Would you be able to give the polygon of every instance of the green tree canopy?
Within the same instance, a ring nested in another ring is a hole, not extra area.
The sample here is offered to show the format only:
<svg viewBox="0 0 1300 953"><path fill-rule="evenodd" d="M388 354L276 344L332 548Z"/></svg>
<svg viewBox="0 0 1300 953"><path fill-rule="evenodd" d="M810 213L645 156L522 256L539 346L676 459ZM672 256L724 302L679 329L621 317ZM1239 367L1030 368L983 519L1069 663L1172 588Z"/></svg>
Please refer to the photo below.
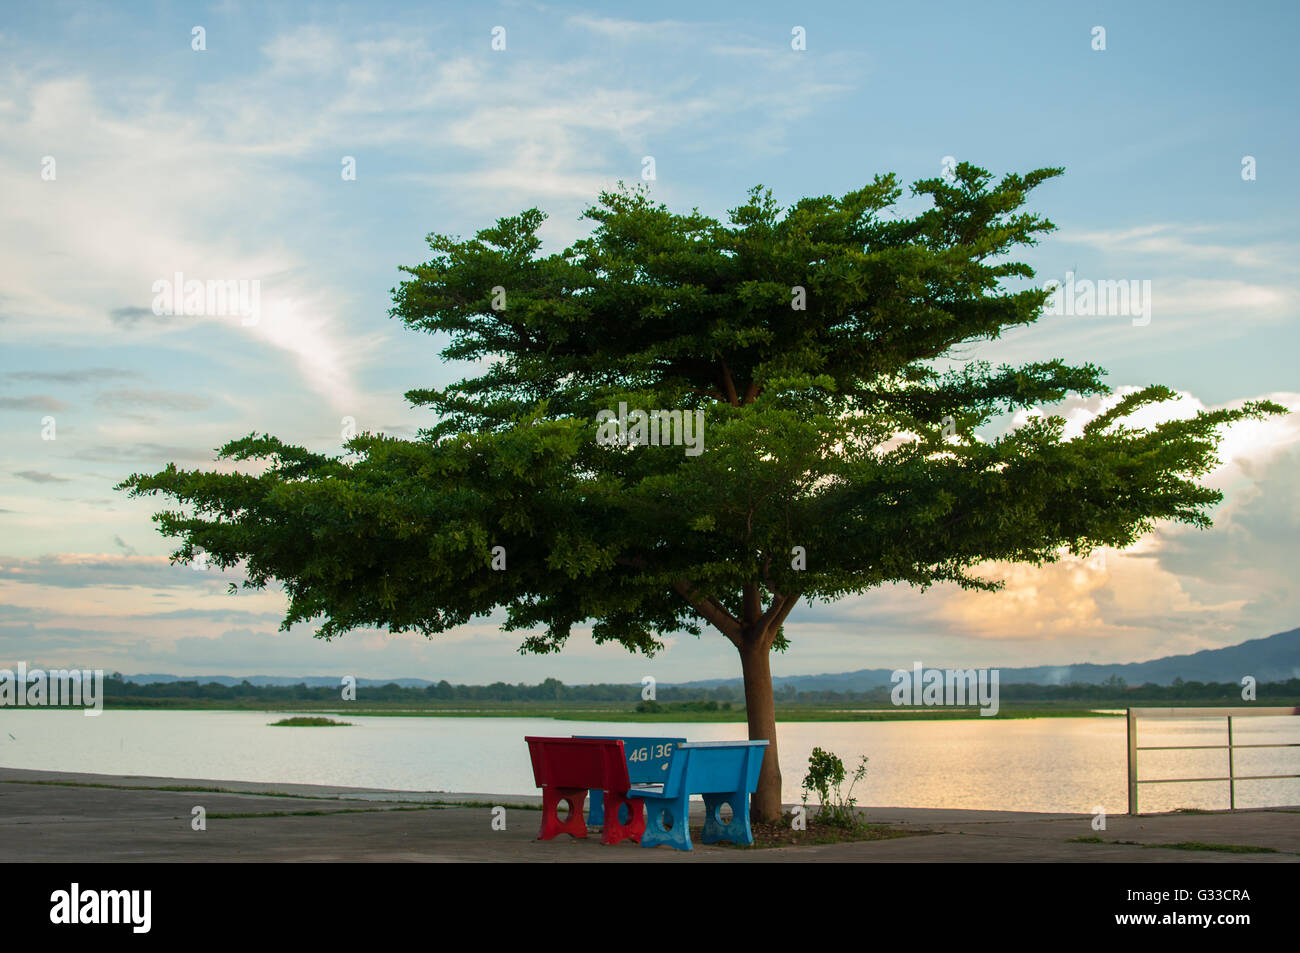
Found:
<svg viewBox="0 0 1300 953"><path fill-rule="evenodd" d="M1196 482L1213 466L1221 426L1284 409L1262 402L1139 428L1130 415L1175 396L1161 385L1134 392L1072 436L1059 416L1040 416L993 439L976 432L1010 411L1108 392L1098 366L1051 360L1016 367L959 361L953 349L1038 320L1048 293L1029 284L1033 269L1006 256L1054 227L1024 208L1029 191L1061 172L1050 168L994 180L987 171L962 163L951 182L936 177L913 184L927 208L908 218L894 212L902 191L892 174L840 197L806 198L784 210L759 187L722 222L698 212L677 215L639 189L604 193L587 213L593 233L560 253L541 254L542 213L533 208L465 239L429 235L433 255L395 289L392 314L412 329L448 335L441 356L485 368L445 388L410 391L408 399L431 410L431 424L413 441L364 432L332 456L255 433L221 447L220 458L252 464L231 474L168 467L121 483L134 495L163 493L180 506L154 516L162 532L181 541L173 559L245 568L248 587L282 583L290 599L284 626L313 621L325 639L361 626L435 634L500 609L528 652L557 652L577 626L590 626L593 639L653 655L665 634L717 629L740 651L751 737L771 741L753 808L761 819L780 814L780 784L768 652L786 647L785 619L800 600L830 601L890 582L997 589L976 567L991 560L1042 563L1102 546L1126 547L1161 519L1205 527L1221 494ZM703 450L599 441L598 415L620 406L703 414Z"/></svg>

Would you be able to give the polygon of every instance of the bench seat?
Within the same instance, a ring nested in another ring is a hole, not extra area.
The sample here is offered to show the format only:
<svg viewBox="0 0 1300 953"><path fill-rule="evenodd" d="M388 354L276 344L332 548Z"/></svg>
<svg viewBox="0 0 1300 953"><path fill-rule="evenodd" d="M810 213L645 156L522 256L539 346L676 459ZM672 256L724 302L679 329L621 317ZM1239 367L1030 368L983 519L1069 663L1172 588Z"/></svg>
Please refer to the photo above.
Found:
<svg viewBox="0 0 1300 953"><path fill-rule="evenodd" d="M625 838L638 842L644 826L643 802L630 800L627 793L630 783L623 744L619 739L561 738L527 736L525 740L529 749L536 784L542 789L543 807L539 839L551 839L564 832L582 839L588 835L583 809L589 789L602 791L601 803L608 817L603 827L602 844L616 844ZM561 819L558 812L561 802L569 806L568 818Z"/></svg>
<svg viewBox="0 0 1300 953"><path fill-rule="evenodd" d="M627 795L629 799L644 805L645 828L640 838L641 847L652 847L664 843L680 850L692 850L689 826L689 802L692 794L702 795L705 805L704 844L725 841L749 845L753 840L750 823L749 796L756 788L768 740L733 742L698 742L680 744L673 752L663 784L630 784ZM720 811L729 805L733 815L730 821L723 821Z"/></svg>

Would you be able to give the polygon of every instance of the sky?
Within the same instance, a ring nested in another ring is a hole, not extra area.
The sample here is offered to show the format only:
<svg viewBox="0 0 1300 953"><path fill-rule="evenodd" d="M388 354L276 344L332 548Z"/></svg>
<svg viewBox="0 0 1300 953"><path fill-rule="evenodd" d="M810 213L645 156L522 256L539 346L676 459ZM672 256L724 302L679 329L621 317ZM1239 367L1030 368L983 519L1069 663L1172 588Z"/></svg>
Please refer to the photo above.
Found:
<svg viewBox="0 0 1300 953"><path fill-rule="evenodd" d="M1006 588L994 594L892 587L794 610L785 627L793 647L772 662L776 676L925 665L1002 666L1136 661L1239 643L1300 625L1294 568L1300 560L1300 291L1296 25L1295 4L1116 3L702 4L74 4L5 5L0 28L0 664L79 665L133 673L407 676L463 682L683 680L739 675L735 650L720 634L678 635L651 661L576 633L561 656L527 657L494 616L434 638L361 630L327 644L308 625L277 632L286 599L277 591L226 593L232 574L174 565L150 518L160 501L130 500L112 487L130 473L212 464L214 447L256 430L324 452L340 452L347 427L409 437L431 420L401 395L461 378L469 369L441 361L439 338L408 331L387 315L400 267L427 261L429 232L466 235L531 206L544 210L547 254L588 233L580 214L605 187L641 181L647 155L654 158L653 198L721 218L759 183L786 206L807 195L842 194L892 170L907 184L965 160L998 174L1064 166L1030 201L1059 228L1021 255L1044 281L1135 281L1151 290L1149 316L1054 314L965 353L996 364L1059 358L1102 365L1115 392L1160 382L1180 394L1164 417L1270 397L1294 413L1229 429L1208 484L1225 492L1211 531L1161 525L1132 547L1041 567L985 566ZM257 281L257 316L155 314L155 282L187 279ZM1096 398L1048 408L1078 427L1114 401Z"/></svg>

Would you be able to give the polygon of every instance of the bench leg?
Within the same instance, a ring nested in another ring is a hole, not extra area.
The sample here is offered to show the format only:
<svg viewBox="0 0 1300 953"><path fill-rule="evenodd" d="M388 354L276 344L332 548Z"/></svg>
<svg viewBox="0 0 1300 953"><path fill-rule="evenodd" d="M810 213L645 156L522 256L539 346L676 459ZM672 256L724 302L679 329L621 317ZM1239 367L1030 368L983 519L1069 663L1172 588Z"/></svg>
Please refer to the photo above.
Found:
<svg viewBox="0 0 1300 953"><path fill-rule="evenodd" d="M753 840L749 814L749 796L745 791L726 794L703 794L705 805L705 819L702 841L707 844L728 841L738 844L751 844ZM719 815L720 810L724 804L730 805L734 816L729 823L723 823Z"/></svg>
<svg viewBox="0 0 1300 953"><path fill-rule="evenodd" d="M598 789L592 789L589 791L590 803L587 819L588 826L598 827L604 825L604 792Z"/></svg>
<svg viewBox="0 0 1300 953"><path fill-rule="evenodd" d="M616 844L627 838L639 843L646 828L643 800L630 798L607 790L603 796L602 813L605 821L602 836L602 844ZM622 822L621 817L623 805L627 809L629 819L627 823Z"/></svg>
<svg viewBox="0 0 1300 953"><path fill-rule="evenodd" d="M570 788L556 788L547 785L543 789L543 803L542 820L538 838L542 840L552 839L562 833L568 833L575 837L585 838L587 834L583 808L587 793L586 789ZM563 799L570 802L570 817L566 820L560 820L557 807Z"/></svg>
<svg viewBox="0 0 1300 953"><path fill-rule="evenodd" d="M662 844L666 844L678 850L693 850L689 829L689 794L672 800L646 799L645 804L645 830L640 839L641 847L654 847ZM665 814L670 826L665 825Z"/></svg>

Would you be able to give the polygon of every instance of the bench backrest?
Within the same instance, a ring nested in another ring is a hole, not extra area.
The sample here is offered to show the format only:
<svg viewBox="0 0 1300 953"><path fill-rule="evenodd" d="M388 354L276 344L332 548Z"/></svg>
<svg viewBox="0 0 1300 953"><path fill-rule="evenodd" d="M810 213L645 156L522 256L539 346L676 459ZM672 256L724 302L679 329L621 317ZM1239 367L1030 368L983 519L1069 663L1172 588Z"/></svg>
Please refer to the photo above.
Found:
<svg viewBox="0 0 1300 953"><path fill-rule="evenodd" d="M554 787L596 789L626 791L630 783L622 742L617 739L542 737L529 736L524 739L528 745L536 784L540 787Z"/></svg>
<svg viewBox="0 0 1300 953"><path fill-rule="evenodd" d="M755 790L768 740L729 742L698 742L681 744L674 753L665 783L665 793L679 793L683 783L689 793L724 793Z"/></svg>
<svg viewBox="0 0 1300 953"><path fill-rule="evenodd" d="M630 781L634 783L660 783L664 782L673 751L680 745L686 743L686 738L629 736L574 736L596 738L606 740L620 740L623 744Z"/></svg>

